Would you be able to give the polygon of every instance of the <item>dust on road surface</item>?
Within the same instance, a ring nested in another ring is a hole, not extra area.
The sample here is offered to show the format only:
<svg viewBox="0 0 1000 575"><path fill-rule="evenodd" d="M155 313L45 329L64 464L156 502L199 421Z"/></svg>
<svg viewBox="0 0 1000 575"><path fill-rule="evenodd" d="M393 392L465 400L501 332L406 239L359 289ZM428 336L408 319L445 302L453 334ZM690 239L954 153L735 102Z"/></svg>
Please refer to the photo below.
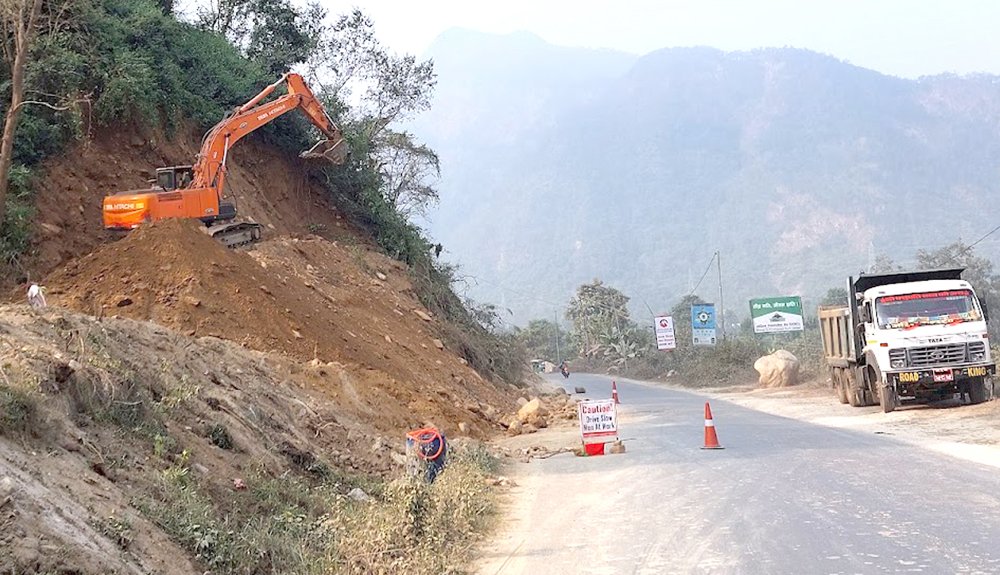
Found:
<svg viewBox="0 0 1000 575"><path fill-rule="evenodd" d="M891 436L899 440L951 456L1000 468L1000 401L993 400L979 405L964 405L956 399L927 405L908 405L888 414L882 412L878 406L857 408L838 403L831 389L820 383L781 389L757 389L750 387L739 387L708 393L709 397L719 398L755 410L825 426Z"/></svg>
<svg viewBox="0 0 1000 575"><path fill-rule="evenodd" d="M748 386L700 392L710 401L722 400L757 411L828 427L889 436L917 447L1000 468L1000 431L995 424L1000 416L1000 402L992 401L979 405L962 405L956 401L927 405L908 406L889 414L882 413L878 407L854 408L839 403L831 390L821 382L784 389L758 389ZM502 439L498 444L516 459L508 471L515 483L503 513L502 527L499 536L483 548L477 573L484 575L525 572L524 568L533 560L526 551L538 552L537 540L546 534L528 532L533 515L540 507L555 516L589 508L598 508L616 495L616 483L624 480L612 465L604 469L597 485L592 474L588 476L586 488L565 491L555 497L549 492L543 501L539 501L539 494L557 464L561 475L574 473L574 455L559 455L543 468L540 462L530 460L531 451L551 452L577 447L580 442L577 422L567 422L535 434ZM623 410L619 428L628 445L628 426L647 416ZM617 573L615 566L602 570L598 543L592 548L578 550L595 557L593 573ZM721 430L723 445L726 439L724 426ZM690 389L676 388L691 393Z"/></svg>

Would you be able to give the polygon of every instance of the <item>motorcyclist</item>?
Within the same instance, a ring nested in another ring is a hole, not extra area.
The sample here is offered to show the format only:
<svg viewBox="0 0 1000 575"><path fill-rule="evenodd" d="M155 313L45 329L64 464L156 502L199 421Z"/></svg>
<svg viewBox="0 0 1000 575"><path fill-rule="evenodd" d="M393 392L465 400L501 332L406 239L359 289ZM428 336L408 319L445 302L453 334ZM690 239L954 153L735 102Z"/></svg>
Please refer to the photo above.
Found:
<svg viewBox="0 0 1000 575"><path fill-rule="evenodd" d="M568 364L566 360L563 360L561 364L560 365L560 370L561 374L565 377L569 377L569 368Z"/></svg>

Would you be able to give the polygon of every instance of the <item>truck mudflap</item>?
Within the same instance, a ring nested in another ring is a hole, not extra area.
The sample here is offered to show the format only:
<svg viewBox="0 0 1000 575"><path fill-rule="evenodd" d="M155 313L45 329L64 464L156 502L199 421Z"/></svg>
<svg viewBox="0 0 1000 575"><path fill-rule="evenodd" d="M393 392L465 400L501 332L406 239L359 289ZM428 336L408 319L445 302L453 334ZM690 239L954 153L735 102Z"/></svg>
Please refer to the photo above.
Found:
<svg viewBox="0 0 1000 575"><path fill-rule="evenodd" d="M996 375L996 364L975 366L967 366L951 368L911 370L886 374L891 381L901 386L925 386L929 387L946 386L957 381L980 377Z"/></svg>

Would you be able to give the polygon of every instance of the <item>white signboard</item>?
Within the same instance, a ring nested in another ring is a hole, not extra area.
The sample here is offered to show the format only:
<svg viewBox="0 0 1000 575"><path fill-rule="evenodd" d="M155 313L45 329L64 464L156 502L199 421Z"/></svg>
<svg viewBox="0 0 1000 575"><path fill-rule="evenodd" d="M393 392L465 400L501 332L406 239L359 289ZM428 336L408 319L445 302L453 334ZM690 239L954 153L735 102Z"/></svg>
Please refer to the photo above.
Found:
<svg viewBox="0 0 1000 575"><path fill-rule="evenodd" d="M602 442L605 438L612 437L617 438L617 414L614 399L607 399L603 400L589 400L581 401L578 405L578 410L581 433L584 443L591 443Z"/></svg>
<svg viewBox="0 0 1000 575"><path fill-rule="evenodd" d="M655 322L654 326L657 350L671 350L676 349L676 341L672 316L660 316L655 318Z"/></svg>
<svg viewBox="0 0 1000 575"><path fill-rule="evenodd" d="M800 296L785 296L781 297L760 298L750 300L751 316L755 334L788 332L795 331L803 331L804 326L801 300Z"/></svg>

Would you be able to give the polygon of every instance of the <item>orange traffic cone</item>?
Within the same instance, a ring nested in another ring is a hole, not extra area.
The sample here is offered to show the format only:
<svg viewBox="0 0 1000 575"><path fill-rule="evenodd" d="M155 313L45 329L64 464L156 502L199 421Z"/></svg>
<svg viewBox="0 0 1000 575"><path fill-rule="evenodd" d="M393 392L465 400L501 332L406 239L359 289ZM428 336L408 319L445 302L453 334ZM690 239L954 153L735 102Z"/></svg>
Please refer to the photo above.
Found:
<svg viewBox="0 0 1000 575"><path fill-rule="evenodd" d="M719 443L711 413L710 407L708 402L705 403L705 444L701 449L724 449Z"/></svg>
<svg viewBox="0 0 1000 575"><path fill-rule="evenodd" d="M612 400L613 398L615 404L619 404L620 403L619 399L618 392L615 380L613 380L612 383Z"/></svg>

